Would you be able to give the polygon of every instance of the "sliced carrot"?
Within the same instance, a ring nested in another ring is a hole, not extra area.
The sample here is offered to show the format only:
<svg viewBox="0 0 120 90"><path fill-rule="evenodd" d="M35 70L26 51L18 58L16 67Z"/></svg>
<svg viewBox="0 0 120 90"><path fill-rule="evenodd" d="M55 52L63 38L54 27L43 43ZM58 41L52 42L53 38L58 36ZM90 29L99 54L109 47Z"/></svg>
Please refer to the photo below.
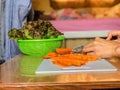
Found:
<svg viewBox="0 0 120 90"><path fill-rule="evenodd" d="M42 57L45 59L51 59L52 57L47 55Z"/></svg>
<svg viewBox="0 0 120 90"><path fill-rule="evenodd" d="M78 53L74 54L71 54L72 48L56 48L56 52L50 52L45 56L43 58L52 60L54 64L61 66L67 67L70 66L80 66L85 64L90 61L96 61L94 60L101 58L98 56L94 56L82 54L76 54Z"/></svg>
<svg viewBox="0 0 120 90"><path fill-rule="evenodd" d="M72 48L56 48L56 52L59 54L70 54L72 50Z"/></svg>
<svg viewBox="0 0 120 90"><path fill-rule="evenodd" d="M51 59L52 57L56 57L57 55L57 53L55 52L50 52L45 56L42 57L45 59Z"/></svg>
<svg viewBox="0 0 120 90"><path fill-rule="evenodd" d="M86 62L86 61L74 60L74 62L72 64L75 66L80 66L85 64Z"/></svg>
<svg viewBox="0 0 120 90"><path fill-rule="evenodd" d="M57 56L57 53L55 52L49 52L48 55L51 56Z"/></svg>

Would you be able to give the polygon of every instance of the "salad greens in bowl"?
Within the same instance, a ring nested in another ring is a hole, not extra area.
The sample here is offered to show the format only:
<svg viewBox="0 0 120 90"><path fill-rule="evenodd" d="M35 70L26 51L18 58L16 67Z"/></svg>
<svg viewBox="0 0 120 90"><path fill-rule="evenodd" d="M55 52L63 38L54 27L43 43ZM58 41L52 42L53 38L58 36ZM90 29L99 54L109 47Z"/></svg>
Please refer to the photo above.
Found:
<svg viewBox="0 0 120 90"><path fill-rule="evenodd" d="M9 31L8 34L10 40L16 40L18 44L18 46L20 50L23 54L35 56L43 56L47 54L49 52L55 51L56 48L60 48L62 45L63 39L64 41L64 34L59 31L48 21L40 20L36 20L38 21L30 21L24 24L24 26L20 29L18 29L14 28Z"/></svg>

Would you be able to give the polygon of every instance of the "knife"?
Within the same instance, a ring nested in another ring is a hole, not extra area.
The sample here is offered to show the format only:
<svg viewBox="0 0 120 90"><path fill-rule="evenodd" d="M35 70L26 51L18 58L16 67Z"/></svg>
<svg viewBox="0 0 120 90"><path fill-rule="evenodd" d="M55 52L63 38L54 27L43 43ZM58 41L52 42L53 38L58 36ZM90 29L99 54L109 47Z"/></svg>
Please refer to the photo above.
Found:
<svg viewBox="0 0 120 90"><path fill-rule="evenodd" d="M82 53L82 50L84 46L83 45L79 45L81 46L78 46L74 48L73 49L71 52L72 54L77 53Z"/></svg>

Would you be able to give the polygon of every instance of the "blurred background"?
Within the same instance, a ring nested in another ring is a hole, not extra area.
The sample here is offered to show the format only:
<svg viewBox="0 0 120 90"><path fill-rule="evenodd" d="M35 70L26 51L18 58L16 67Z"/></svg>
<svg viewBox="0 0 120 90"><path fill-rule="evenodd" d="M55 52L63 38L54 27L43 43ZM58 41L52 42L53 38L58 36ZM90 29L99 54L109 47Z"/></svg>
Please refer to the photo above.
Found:
<svg viewBox="0 0 120 90"><path fill-rule="evenodd" d="M120 16L120 0L32 0L34 11L35 9L35 20L39 18L42 19L48 19L53 20L57 19L61 20L68 19L78 19L85 18L83 19L93 18L97 19L106 18L119 18Z"/></svg>

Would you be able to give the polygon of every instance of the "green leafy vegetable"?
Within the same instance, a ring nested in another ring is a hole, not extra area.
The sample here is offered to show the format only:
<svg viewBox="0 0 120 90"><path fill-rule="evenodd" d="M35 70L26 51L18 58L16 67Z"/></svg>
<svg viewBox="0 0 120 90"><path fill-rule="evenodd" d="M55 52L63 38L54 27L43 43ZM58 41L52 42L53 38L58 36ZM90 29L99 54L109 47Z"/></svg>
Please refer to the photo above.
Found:
<svg viewBox="0 0 120 90"><path fill-rule="evenodd" d="M55 28L49 21L39 20L35 21L30 21L24 24L24 25L21 29L17 29L15 28L11 29L8 33L9 39L13 40L24 39L44 39L55 38L59 36L59 35L63 35L63 33L62 33Z"/></svg>

